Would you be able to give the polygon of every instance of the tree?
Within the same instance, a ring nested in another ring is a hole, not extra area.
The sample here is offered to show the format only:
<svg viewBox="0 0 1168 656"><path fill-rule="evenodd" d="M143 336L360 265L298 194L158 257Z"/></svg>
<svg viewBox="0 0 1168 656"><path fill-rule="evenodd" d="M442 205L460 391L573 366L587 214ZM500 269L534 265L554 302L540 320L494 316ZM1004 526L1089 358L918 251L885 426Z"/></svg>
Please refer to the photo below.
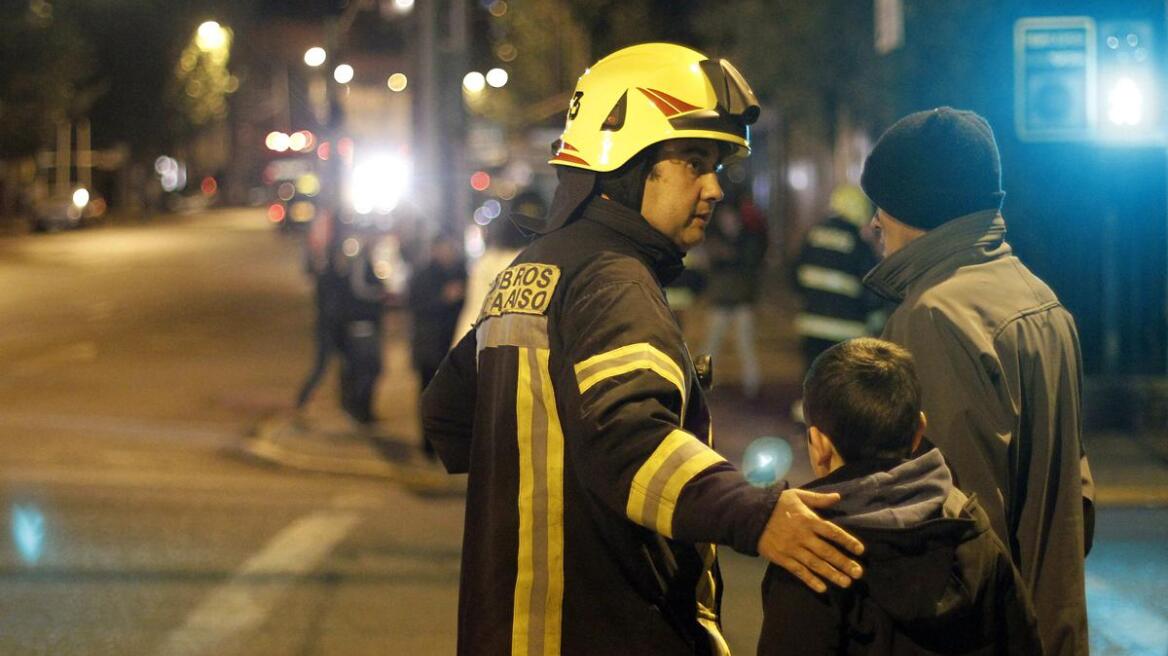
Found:
<svg viewBox="0 0 1168 656"><path fill-rule="evenodd" d="M28 156L52 140L55 123L85 115L99 91L89 82L91 50L68 15L45 2L30 2L14 7L9 2L0 11L0 156Z"/></svg>
<svg viewBox="0 0 1168 656"><path fill-rule="evenodd" d="M513 128L522 128L539 121L559 122L567 106L567 100L580 74L597 59L622 47L649 41L668 41L694 44L695 37L685 17L693 0L513 0L508 11L492 26L492 51L489 56L496 62L511 69L511 80L504 93L495 93L483 101L482 113Z"/></svg>
<svg viewBox="0 0 1168 656"><path fill-rule="evenodd" d="M227 96L238 88L238 81L228 70L233 33L212 20L201 24L182 52L175 68L169 98L176 110L174 116L181 121L179 132L195 132L211 123L225 119L227 114Z"/></svg>
<svg viewBox="0 0 1168 656"><path fill-rule="evenodd" d="M741 69L765 104L778 110L790 130L812 135L829 143L834 139L838 117L843 113L867 122L877 121L887 116L889 102L884 81L887 75L873 50L873 12L871 3L852 0L728 0L707 7L696 14L693 23L704 42L718 55L727 57Z"/></svg>

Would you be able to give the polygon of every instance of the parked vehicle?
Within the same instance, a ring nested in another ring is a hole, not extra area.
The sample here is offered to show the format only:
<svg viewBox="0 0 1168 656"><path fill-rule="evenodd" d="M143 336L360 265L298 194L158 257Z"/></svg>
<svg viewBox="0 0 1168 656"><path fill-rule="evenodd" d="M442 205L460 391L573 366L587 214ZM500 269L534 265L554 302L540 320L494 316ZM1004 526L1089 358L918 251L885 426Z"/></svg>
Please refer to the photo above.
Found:
<svg viewBox="0 0 1168 656"><path fill-rule="evenodd" d="M71 229L99 220L106 212L107 206L105 200L99 196L92 195L85 188L78 188L69 196L52 196L34 203L32 207L31 226L34 231L41 232Z"/></svg>

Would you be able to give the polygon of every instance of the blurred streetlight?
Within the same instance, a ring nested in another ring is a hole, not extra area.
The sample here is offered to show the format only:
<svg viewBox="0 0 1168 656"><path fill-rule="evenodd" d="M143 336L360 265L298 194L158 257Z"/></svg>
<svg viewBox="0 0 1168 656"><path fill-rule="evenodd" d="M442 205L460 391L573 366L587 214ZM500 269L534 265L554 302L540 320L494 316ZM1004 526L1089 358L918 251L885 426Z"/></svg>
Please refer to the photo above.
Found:
<svg viewBox="0 0 1168 656"><path fill-rule="evenodd" d="M390 75L387 81L387 85L390 90L396 92L401 92L407 87L408 79L406 75L400 72Z"/></svg>
<svg viewBox="0 0 1168 656"><path fill-rule="evenodd" d="M463 81L463 86L466 91L472 94L476 94L483 91L486 84L486 80L483 74L476 71L471 71L464 76Z"/></svg>
<svg viewBox="0 0 1168 656"><path fill-rule="evenodd" d="M304 55L304 60L305 64L313 68L318 67L324 63L327 58L327 54L323 47L316 46L308 49Z"/></svg>
<svg viewBox="0 0 1168 656"><path fill-rule="evenodd" d="M518 51L515 45L509 42L504 42L497 47L496 51L496 55L501 60L505 62L512 62L517 58Z"/></svg>
<svg viewBox="0 0 1168 656"><path fill-rule="evenodd" d="M272 131L266 136L265 141L266 147L275 152L284 152L289 149L291 142L291 136L285 133L277 131Z"/></svg>
<svg viewBox="0 0 1168 656"><path fill-rule="evenodd" d="M337 83L342 84L348 84L354 77L354 70L352 66L348 64L339 64L334 70L334 78Z"/></svg>
<svg viewBox="0 0 1168 656"><path fill-rule="evenodd" d="M486 83L495 88L501 88L507 84L509 77L507 71L501 68L491 68L486 74L485 79Z"/></svg>
<svg viewBox="0 0 1168 656"><path fill-rule="evenodd" d="M206 21L198 27L196 35L196 44L199 49L206 52L212 52L220 50L226 46L228 39L228 31L215 21Z"/></svg>
<svg viewBox="0 0 1168 656"><path fill-rule="evenodd" d="M408 13L412 10L415 3L414 0L393 0L392 7L394 11L400 14L404 14Z"/></svg>

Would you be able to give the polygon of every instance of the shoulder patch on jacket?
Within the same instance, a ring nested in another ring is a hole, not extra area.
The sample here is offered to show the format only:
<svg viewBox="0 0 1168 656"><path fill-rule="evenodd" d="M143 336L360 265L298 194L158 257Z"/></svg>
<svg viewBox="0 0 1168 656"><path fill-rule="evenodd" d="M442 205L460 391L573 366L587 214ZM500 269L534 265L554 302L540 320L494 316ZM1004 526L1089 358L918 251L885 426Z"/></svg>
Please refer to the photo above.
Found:
<svg viewBox="0 0 1168 656"><path fill-rule="evenodd" d="M479 316L480 321L488 317L496 317L511 313L538 315L546 314L551 298L560 279L561 272L558 266L540 263L524 263L514 265L500 272L493 281L489 291L485 297Z"/></svg>

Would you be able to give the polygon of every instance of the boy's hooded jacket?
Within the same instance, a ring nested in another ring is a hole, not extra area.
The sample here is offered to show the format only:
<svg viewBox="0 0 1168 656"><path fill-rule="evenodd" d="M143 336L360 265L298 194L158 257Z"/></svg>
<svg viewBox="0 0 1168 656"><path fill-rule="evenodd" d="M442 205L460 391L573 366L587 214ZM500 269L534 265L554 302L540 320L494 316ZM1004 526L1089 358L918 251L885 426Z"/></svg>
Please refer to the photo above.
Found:
<svg viewBox="0 0 1168 656"><path fill-rule="evenodd" d="M824 514L866 544L864 577L847 589L833 588L819 595L780 568L769 567L763 583L764 622L759 644L759 655L826 654L1015 654L1031 656L1042 653L1031 604L1019 577L975 498L969 498L956 488L940 451L933 449L907 462L877 461L849 463L806 487L821 492L839 492L843 500Z"/></svg>

